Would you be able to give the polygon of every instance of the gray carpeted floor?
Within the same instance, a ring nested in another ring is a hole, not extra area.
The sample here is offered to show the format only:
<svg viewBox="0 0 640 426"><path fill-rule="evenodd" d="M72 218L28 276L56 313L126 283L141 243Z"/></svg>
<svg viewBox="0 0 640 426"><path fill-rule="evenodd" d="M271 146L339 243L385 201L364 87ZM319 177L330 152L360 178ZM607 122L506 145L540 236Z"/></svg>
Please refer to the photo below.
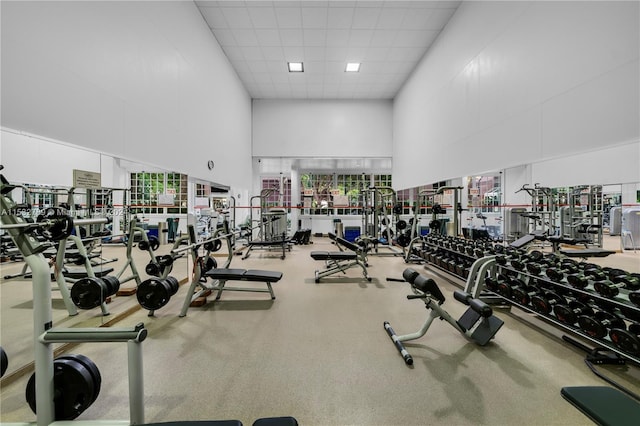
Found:
<svg viewBox="0 0 640 426"><path fill-rule="evenodd" d="M416 364L407 367L381 325L388 320L399 335L418 330L428 315L421 300L408 301L405 296L410 293L408 284L386 281L387 277L400 278L407 265L398 257L369 256L369 272L374 281L366 282L357 268L314 284L314 271L324 265L309 258L310 250L333 250L327 238L314 238L314 245L294 247L282 261L277 252L255 251L247 261L236 255L231 266L284 271L284 278L274 286L277 298L274 302L264 293L224 292L221 301L208 303L204 308L190 308L186 318L178 317L188 286L184 284L168 305L151 318L141 309L116 324L122 327L144 322L150 333L144 344L145 408L147 422L205 419L239 419L246 425L261 417L291 415L303 425L568 425L592 424L587 418L559 396L562 386L606 385L583 364L584 354L563 342L560 331L520 311L495 313L506 322L494 340L483 348L471 343L443 321L435 321L425 337L406 345ZM71 351L84 354L96 362L103 377L101 396L79 419L129 419L126 359L126 344L84 344ZM18 324L17 310L29 316L30 282L13 280L2 282L2 344L7 350L24 342L19 357L25 363L29 355L29 331ZM2 388L0 417L3 422L34 421L35 416L23 400L27 375ZM450 296L457 287L443 277L419 266L412 266L437 280L448 300L443 307L457 319L466 308ZM600 369L636 392L640 392L640 374L637 367L606 367ZM109 305L113 316L136 304L133 298L118 297ZM95 325L104 321L98 309L82 312L81 324ZM58 327L70 322L58 299L54 304ZM187 277L189 269L185 262L174 270L176 278Z"/></svg>

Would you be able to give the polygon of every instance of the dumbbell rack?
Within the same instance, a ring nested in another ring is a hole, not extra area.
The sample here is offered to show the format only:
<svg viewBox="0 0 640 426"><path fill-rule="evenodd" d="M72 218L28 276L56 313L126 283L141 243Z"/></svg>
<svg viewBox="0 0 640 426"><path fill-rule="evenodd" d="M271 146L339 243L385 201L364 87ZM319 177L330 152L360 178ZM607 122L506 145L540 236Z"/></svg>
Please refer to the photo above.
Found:
<svg viewBox="0 0 640 426"><path fill-rule="evenodd" d="M466 266L485 256L494 254L490 247L470 242L460 245L461 239L452 237L430 237L423 238L423 245L421 256L435 268L462 280L466 280L473 268ZM501 274L520 279L526 282L532 279L538 280L540 289L546 286L552 289L557 289L559 293L566 294L583 295L592 299L603 306L609 306L618 309L628 317L640 318L640 308L631 303L623 292L615 298L606 298L593 290L593 282L583 289L574 287L564 282L556 282L549 279L544 275L533 275L526 270L517 270L509 265L501 265L495 264L493 272L496 276ZM482 276L476 293L489 293L496 298L527 312L533 313L562 329L566 330L577 336L584 338L625 358L640 364L640 356L625 352L619 348L607 337L603 339L592 337L577 326L573 326L558 320L553 313L546 315L536 311L530 306L520 304L514 300L489 290L484 283L484 279ZM458 259L457 264L442 259ZM469 253L469 248L474 246L473 255Z"/></svg>
<svg viewBox="0 0 640 426"><path fill-rule="evenodd" d="M559 289L558 293L563 294L582 295L591 299L599 306L611 306L620 310L627 317L633 316L640 317L640 307L637 307L627 300L625 295L621 294L615 298L605 298L593 290L593 282L583 289L577 288L563 282L557 282L549 279L543 275L534 275L525 270L518 270L508 265L496 265L496 274L501 274L528 282L533 279L543 284L537 287L544 288ZM559 327L594 343L599 346L610 350L625 358L640 364L640 356L628 353L615 346L611 340L607 337L602 339L591 336L577 326L567 324L559 320L553 313L547 314L543 314L534 310L531 306L521 304L496 292L491 292L499 298L504 300L510 304L523 310L534 314Z"/></svg>
<svg viewBox="0 0 640 426"><path fill-rule="evenodd" d="M468 251L468 247L474 247L471 240L463 251L461 245L456 243L459 239L448 237L435 238L427 236L423 240L423 248L421 256L436 268L454 276L459 279L464 280L468 277L471 266L478 258L482 257L486 254L480 246L473 248L473 254ZM452 259L457 259L459 262L448 262L443 260L443 256Z"/></svg>

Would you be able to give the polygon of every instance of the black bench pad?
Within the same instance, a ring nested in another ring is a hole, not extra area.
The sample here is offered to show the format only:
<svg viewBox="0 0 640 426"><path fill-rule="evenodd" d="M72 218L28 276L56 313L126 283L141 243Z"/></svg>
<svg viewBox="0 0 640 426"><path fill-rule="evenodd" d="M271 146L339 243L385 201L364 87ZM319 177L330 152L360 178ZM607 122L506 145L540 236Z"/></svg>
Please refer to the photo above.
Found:
<svg viewBox="0 0 640 426"><path fill-rule="evenodd" d="M563 387L560 394L569 402L581 411L598 425L623 426L627 426L637 425L640 418L640 403L629 396L618 390L610 387L602 386L582 386L578 387Z"/></svg>
<svg viewBox="0 0 640 426"><path fill-rule="evenodd" d="M278 282L282 277L283 273L278 271L255 270L235 269L213 269L206 272L205 276L215 279L227 281L228 280L254 281L265 282Z"/></svg>
<svg viewBox="0 0 640 426"><path fill-rule="evenodd" d="M275 240L271 241L251 241L247 244L250 246L277 246L286 244L291 242L291 240Z"/></svg>
<svg viewBox="0 0 640 426"><path fill-rule="evenodd" d="M314 260L334 260L338 261L345 260L354 260L357 258L357 254L353 252L340 252L318 251L312 251L310 254Z"/></svg>
<svg viewBox="0 0 640 426"><path fill-rule="evenodd" d="M568 257L580 257L584 258L591 257L606 257L610 255L615 253L615 251L602 249L592 248L594 249L574 249L560 250L560 253Z"/></svg>

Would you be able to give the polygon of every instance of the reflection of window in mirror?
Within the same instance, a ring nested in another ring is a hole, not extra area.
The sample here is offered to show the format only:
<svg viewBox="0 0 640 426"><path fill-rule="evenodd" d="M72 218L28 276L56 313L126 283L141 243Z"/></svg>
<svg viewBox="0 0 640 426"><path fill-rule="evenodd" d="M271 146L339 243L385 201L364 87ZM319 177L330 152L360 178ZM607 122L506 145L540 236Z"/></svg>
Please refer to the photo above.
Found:
<svg viewBox="0 0 640 426"><path fill-rule="evenodd" d="M478 212L487 213L496 213L500 212L501 198L501 184L500 175L483 175L481 176L473 176L467 178L467 184L469 191L468 206Z"/></svg>

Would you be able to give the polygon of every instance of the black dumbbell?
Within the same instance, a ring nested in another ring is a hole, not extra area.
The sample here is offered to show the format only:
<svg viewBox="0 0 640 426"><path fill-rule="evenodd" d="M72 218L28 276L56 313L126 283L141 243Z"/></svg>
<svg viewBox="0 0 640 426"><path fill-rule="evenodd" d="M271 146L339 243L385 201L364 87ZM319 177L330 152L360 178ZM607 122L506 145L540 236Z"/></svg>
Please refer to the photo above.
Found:
<svg viewBox="0 0 640 426"><path fill-rule="evenodd" d="M589 336L597 338L604 338L607 334L607 329L626 329L626 325L622 317L605 311L598 311L593 315L582 315L578 317L578 323L581 329L589 335Z"/></svg>
<svg viewBox="0 0 640 426"><path fill-rule="evenodd" d="M518 259L512 259L509 264L514 268L521 271L525 269L527 263L532 262L538 262L542 260L544 256L543 253L537 250L534 250L522 256Z"/></svg>
<svg viewBox="0 0 640 426"><path fill-rule="evenodd" d="M574 301L570 301L568 305L564 304L558 304L554 306L553 311L557 319L561 322L569 325L573 325L577 322L580 315L587 315L585 316L593 315L593 309L589 306L577 300L572 300Z"/></svg>
<svg viewBox="0 0 640 426"><path fill-rule="evenodd" d="M564 259L559 266L554 267L550 267L546 269L545 273L548 278L555 282L561 282L565 275L578 273L578 267L577 262L571 259Z"/></svg>
<svg viewBox="0 0 640 426"><path fill-rule="evenodd" d="M533 297L538 295L541 293L541 289L531 284L519 287L512 288L512 300L521 305L526 306L530 304Z"/></svg>
<svg viewBox="0 0 640 426"><path fill-rule="evenodd" d="M603 281L607 279L607 275L605 271L600 267L596 265L591 264L587 264L583 269L584 275L588 277L594 281Z"/></svg>
<svg viewBox="0 0 640 426"><path fill-rule="evenodd" d="M167 254L168 255L155 256L155 262L151 261L147 264L145 268L145 272L149 275L158 277L162 275L171 271L174 260L172 256Z"/></svg>
<svg viewBox="0 0 640 426"><path fill-rule="evenodd" d="M159 239L152 235L148 235L148 242L143 239L142 240L138 242L138 247L140 250L147 251L150 247L153 252L158 249L160 245Z"/></svg>
<svg viewBox="0 0 640 426"><path fill-rule="evenodd" d="M92 309L101 305L111 296L115 294L119 289L120 283L117 277L113 276L105 276L101 278L93 277L85 277L80 279L73 284L70 293L73 302L79 309Z"/></svg>
<svg viewBox="0 0 640 426"><path fill-rule="evenodd" d="M640 306L640 291L634 291L629 293L629 300L634 304L637 306Z"/></svg>
<svg viewBox="0 0 640 426"><path fill-rule="evenodd" d="M163 279L154 278L143 281L138 287L136 294L139 304L144 308L151 311L159 309L166 305L172 296L176 294L179 288L179 284L177 279L171 276L169 276Z"/></svg>
<svg viewBox="0 0 640 426"><path fill-rule="evenodd" d="M612 328L609 332L609 336L614 345L623 351L636 356L640 355L640 324L636 323L632 323L627 330L619 328Z"/></svg>
<svg viewBox="0 0 640 426"><path fill-rule="evenodd" d="M535 311L541 314L550 314L552 311L554 306L560 304L567 304L566 299L559 294L553 291L545 290L540 293L536 295L531 297L531 305Z"/></svg>

